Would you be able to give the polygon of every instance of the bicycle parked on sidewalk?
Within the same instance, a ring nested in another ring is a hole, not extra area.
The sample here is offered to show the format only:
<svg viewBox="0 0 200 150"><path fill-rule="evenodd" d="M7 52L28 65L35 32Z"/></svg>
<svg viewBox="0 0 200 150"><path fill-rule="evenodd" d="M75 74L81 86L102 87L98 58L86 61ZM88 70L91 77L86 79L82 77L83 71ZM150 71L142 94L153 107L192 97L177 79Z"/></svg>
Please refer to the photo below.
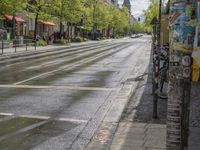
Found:
<svg viewBox="0 0 200 150"><path fill-rule="evenodd" d="M169 62L169 46L167 45L160 47L160 63L158 78L158 87L157 91L156 91L159 98L162 99L166 99L168 98L167 93L168 82L168 78Z"/></svg>
<svg viewBox="0 0 200 150"><path fill-rule="evenodd" d="M160 47L162 48L157 47L159 46L153 45L153 48L152 46L154 52L153 55L152 80L153 87L152 89L152 93L154 96L158 96L158 98L165 99L167 99L167 90L168 78L169 60L169 46L167 45Z"/></svg>

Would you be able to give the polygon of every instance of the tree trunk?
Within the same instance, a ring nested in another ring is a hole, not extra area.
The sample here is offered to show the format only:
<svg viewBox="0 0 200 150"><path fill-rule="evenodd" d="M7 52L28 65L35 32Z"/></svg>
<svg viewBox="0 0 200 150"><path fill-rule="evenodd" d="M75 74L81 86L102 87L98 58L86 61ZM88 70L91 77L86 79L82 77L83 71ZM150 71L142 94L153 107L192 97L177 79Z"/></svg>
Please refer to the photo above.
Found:
<svg viewBox="0 0 200 150"><path fill-rule="evenodd" d="M113 26L113 38L115 38L115 28Z"/></svg>
<svg viewBox="0 0 200 150"><path fill-rule="evenodd" d="M60 38L64 37L63 36L63 23L62 25L63 21L63 11L64 7L63 9L64 5L64 1L62 0L61 2L60 15Z"/></svg>
<svg viewBox="0 0 200 150"><path fill-rule="evenodd" d="M71 24L70 29L70 38L71 42L72 40L73 36L72 38L73 34L72 32L73 30L73 26Z"/></svg>
<svg viewBox="0 0 200 150"><path fill-rule="evenodd" d="M15 39L16 33L16 22L15 18L16 14L14 12L13 15L12 22L13 22L12 35L13 39Z"/></svg>
<svg viewBox="0 0 200 150"><path fill-rule="evenodd" d="M107 32L107 38L110 38L110 25L108 25Z"/></svg>
<svg viewBox="0 0 200 150"><path fill-rule="evenodd" d="M63 36L63 30L62 17L60 19L60 35L61 37L60 38L64 37Z"/></svg>
<svg viewBox="0 0 200 150"><path fill-rule="evenodd" d="M35 24L34 37L35 41L36 40L37 30L38 20L38 16L39 14L37 12L35 19Z"/></svg>
<svg viewBox="0 0 200 150"><path fill-rule="evenodd" d="M70 41L70 29L68 24L67 29L67 39L69 43Z"/></svg>
<svg viewBox="0 0 200 150"><path fill-rule="evenodd" d="M96 9L98 1L94 1L93 8L93 30L92 39L95 40L96 40L96 27L97 29L96 24L97 26L96 21Z"/></svg>

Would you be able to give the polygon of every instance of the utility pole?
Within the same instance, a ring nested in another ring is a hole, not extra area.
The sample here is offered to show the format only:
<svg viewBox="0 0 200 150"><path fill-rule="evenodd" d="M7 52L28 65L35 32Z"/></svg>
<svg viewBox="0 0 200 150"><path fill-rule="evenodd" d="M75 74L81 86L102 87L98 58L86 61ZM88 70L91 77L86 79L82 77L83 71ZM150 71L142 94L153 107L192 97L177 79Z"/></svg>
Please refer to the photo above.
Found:
<svg viewBox="0 0 200 150"><path fill-rule="evenodd" d="M159 87L158 82L160 66L160 55L161 39L161 25L162 11L161 13L162 7L161 9L162 4L162 0L160 0L159 3L159 11L157 27L157 32L156 30L157 37L156 39L157 43L156 47L154 54L156 56L155 60L153 60L155 64L154 65L154 69L153 67L154 73L153 71L154 75L152 76L154 76L153 91L153 118L156 119L158 118L157 110L158 100L158 89Z"/></svg>
<svg viewBox="0 0 200 150"><path fill-rule="evenodd" d="M192 65L191 53L193 49L194 36L195 32L195 27L190 26L188 22L191 20L196 18L196 9L194 6L194 1L190 0L185 1L176 1L170 2L171 11L170 22L170 47L169 70L169 74L168 97L167 121L167 150L188 150L188 145L187 141L188 137L189 115L190 94L191 84L191 63ZM186 8L192 8L187 10Z"/></svg>

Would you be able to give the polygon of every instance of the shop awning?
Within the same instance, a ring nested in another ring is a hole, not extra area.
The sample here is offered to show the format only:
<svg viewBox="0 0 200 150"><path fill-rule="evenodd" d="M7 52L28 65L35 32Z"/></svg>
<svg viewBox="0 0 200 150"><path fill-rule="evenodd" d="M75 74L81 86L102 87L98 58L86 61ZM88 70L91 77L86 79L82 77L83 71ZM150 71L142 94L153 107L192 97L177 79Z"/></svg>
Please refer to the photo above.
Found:
<svg viewBox="0 0 200 150"><path fill-rule="evenodd" d="M17 23L25 23L27 22L23 19L19 17L15 16L15 19ZM13 20L13 16L11 15L4 15L4 16L7 20L11 20L12 21Z"/></svg>
<svg viewBox="0 0 200 150"><path fill-rule="evenodd" d="M51 26L55 26L57 24L52 23L54 22L44 21L38 21L41 23L45 25Z"/></svg>

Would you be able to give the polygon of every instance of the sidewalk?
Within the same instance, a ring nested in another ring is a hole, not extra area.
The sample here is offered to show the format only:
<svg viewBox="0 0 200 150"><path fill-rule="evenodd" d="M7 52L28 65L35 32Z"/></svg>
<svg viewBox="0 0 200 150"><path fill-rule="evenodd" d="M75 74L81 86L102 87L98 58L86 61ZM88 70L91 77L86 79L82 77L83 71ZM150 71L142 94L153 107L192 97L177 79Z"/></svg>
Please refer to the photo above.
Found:
<svg viewBox="0 0 200 150"><path fill-rule="evenodd" d="M166 150L166 120L167 100L159 100L158 107L158 111L159 119L157 120L152 120L153 97L151 93L152 92L151 87L151 79L150 68L148 71L148 75L143 77L143 79L139 84L136 91L132 97L123 113L117 129L114 136L110 149L113 150Z"/></svg>
<svg viewBox="0 0 200 150"><path fill-rule="evenodd" d="M158 108L159 120L153 120L151 116L152 116L152 106L151 85L150 78L149 76L146 84L143 83L145 86L142 96L137 96L140 94L136 92L129 103L129 104L124 112L121 120L115 133L110 149L113 150L166 150L166 107L167 101L160 99ZM200 83L193 83L191 92L190 121L189 134L190 132L189 141L189 150L200 150L200 107L199 109L200 103L200 93L199 95ZM138 106L136 103L138 102L137 99L140 99ZM129 105L134 105L133 107Z"/></svg>
<svg viewBox="0 0 200 150"><path fill-rule="evenodd" d="M144 80L139 83L136 91L130 100L122 115L121 119L119 123L112 125L116 127L109 132L114 135L109 135L104 134L100 135L100 139L105 139L105 143L103 140L101 147L97 144L89 145L88 149L94 149L99 150L97 149L106 150L166 150L166 120L167 104L167 100L159 100L158 107L158 111L159 119L156 120L152 119L152 111L153 103L152 99L153 99L151 92L151 76L150 74L142 79ZM200 103L200 93L199 95L200 83L193 83L191 93L191 102L190 123L189 150L200 150L200 107L199 109ZM107 131L105 129L111 128L110 126L102 130L103 131Z"/></svg>
<svg viewBox="0 0 200 150"><path fill-rule="evenodd" d="M22 47L16 47L16 52L14 47L12 47L3 49L3 55L2 53L2 49L0 49L0 56L16 55L17 54L33 53L41 51L54 50L66 48L73 46L83 45L85 44L94 43L97 41L88 41L86 42L74 43L70 43L66 45L53 45L41 46L37 46L35 49L35 46L28 46L26 49L26 46Z"/></svg>
<svg viewBox="0 0 200 150"><path fill-rule="evenodd" d="M199 94L200 88L200 83L193 83L192 86L191 95L190 114L190 127L189 131L190 129L189 142L189 150L200 150L200 92Z"/></svg>
<svg viewBox="0 0 200 150"><path fill-rule="evenodd" d="M118 127L117 131L114 138L110 149L113 150L165 150L166 148L166 125L161 124L143 123L123 122L121 122Z"/></svg>

